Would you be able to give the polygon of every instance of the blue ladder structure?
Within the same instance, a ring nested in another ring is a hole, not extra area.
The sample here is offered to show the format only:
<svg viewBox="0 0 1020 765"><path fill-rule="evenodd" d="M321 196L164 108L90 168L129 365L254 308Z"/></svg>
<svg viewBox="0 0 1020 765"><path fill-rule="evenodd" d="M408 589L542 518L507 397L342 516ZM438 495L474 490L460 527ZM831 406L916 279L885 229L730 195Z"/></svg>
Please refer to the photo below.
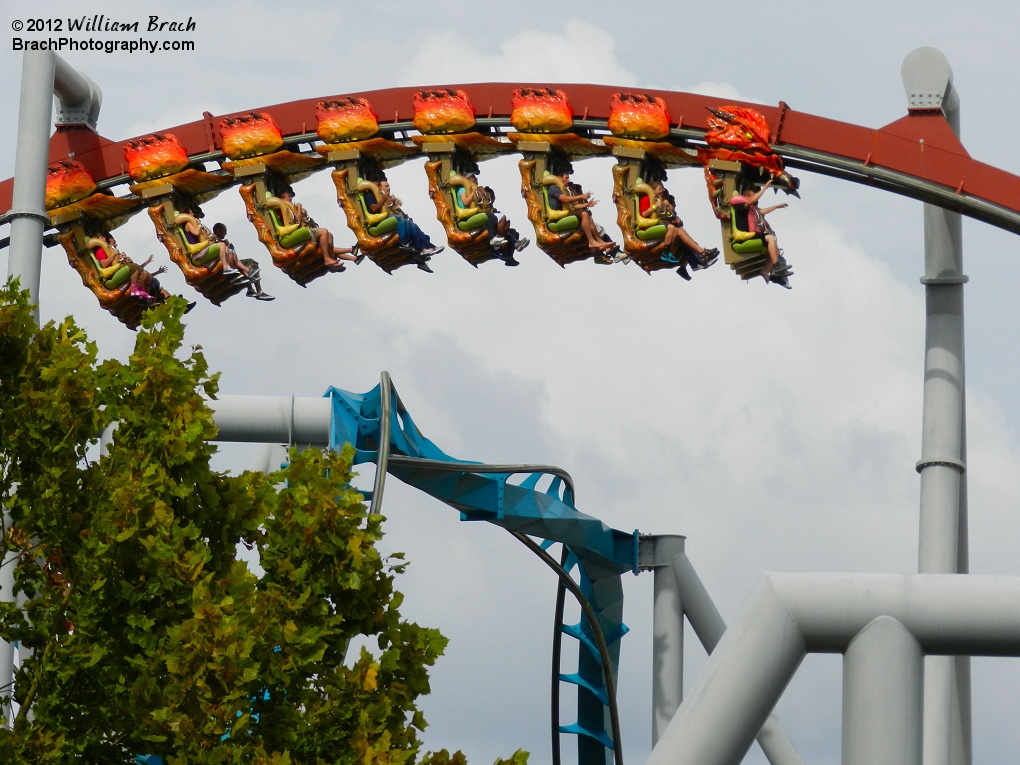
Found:
<svg viewBox="0 0 1020 765"><path fill-rule="evenodd" d="M622 573L638 571L638 532L621 532L574 508L574 489L569 475L558 467L530 465L489 465L457 459L445 454L418 430L384 372L380 384L365 394L356 394L331 387L325 395L332 400L331 448L340 449L347 442L355 448L354 464L377 463L375 488L369 494L374 512L379 512L387 473L460 511L462 521L485 521L504 527L553 567L561 577L556 606L559 632L579 640L578 671L567 674L559 668L559 639L554 643L554 675L559 681L576 685L578 718L574 724L559 725L558 683L553 683L553 765L559 764L559 733L577 735L579 765L623 765L618 719L615 706L615 681L618 670L620 640L627 630L622 621L623 610ZM565 591L570 590L580 602L583 616L578 624L562 624L562 608ZM544 550L554 543L563 544L563 562L558 563ZM550 476L548 487L539 489L539 481ZM579 581L575 582L568 573L576 568ZM545 540L538 545L530 537Z"/></svg>

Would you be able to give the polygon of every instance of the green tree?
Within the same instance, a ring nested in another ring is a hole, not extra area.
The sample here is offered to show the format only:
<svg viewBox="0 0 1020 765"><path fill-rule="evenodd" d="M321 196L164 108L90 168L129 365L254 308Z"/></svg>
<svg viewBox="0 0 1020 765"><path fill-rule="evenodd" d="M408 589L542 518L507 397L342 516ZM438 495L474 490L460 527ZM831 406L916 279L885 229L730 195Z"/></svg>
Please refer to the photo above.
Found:
<svg viewBox="0 0 1020 765"><path fill-rule="evenodd" d="M351 484L350 453L293 452L288 469L274 474L227 475L210 469L215 425L206 401L218 388L199 349L183 350L182 300L148 311L129 362L97 361L97 349L71 319L36 329L25 296L14 284L0 293L0 502L9 519L1 547L16 553L15 588L21 604L0 604L0 636L33 651L17 671L13 727L0 730L0 763L131 763L137 754L158 754L173 763L409 763L420 759L418 733L426 726L415 701L429 690L427 670L446 646L441 634L401 619L393 578L402 565L377 553L383 517L369 513ZM97 435L113 422L119 423L108 453L97 459ZM256 577L237 553L239 543L254 552L264 573Z"/></svg>

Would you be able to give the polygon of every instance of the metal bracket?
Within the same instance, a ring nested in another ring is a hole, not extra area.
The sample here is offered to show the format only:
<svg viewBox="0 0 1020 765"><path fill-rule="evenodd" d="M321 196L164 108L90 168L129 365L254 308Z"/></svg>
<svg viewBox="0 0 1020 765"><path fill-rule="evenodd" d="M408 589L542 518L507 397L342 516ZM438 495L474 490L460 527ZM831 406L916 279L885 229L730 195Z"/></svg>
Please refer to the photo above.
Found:
<svg viewBox="0 0 1020 765"><path fill-rule="evenodd" d="M0 224L12 222L16 218L28 218L40 221L49 226L51 222L49 215L34 210L26 209L12 209L2 216L0 216Z"/></svg>
<svg viewBox="0 0 1020 765"><path fill-rule="evenodd" d="M915 468L918 473L921 473L924 468L931 466L942 466L955 468L962 474L966 472L966 464L958 459L952 458L940 458L938 459L922 459L916 463Z"/></svg>
<svg viewBox="0 0 1020 765"><path fill-rule="evenodd" d="M966 275L960 275L958 276L930 277L924 276L920 277L920 283L924 285L950 285L965 284L969 282L969 277Z"/></svg>

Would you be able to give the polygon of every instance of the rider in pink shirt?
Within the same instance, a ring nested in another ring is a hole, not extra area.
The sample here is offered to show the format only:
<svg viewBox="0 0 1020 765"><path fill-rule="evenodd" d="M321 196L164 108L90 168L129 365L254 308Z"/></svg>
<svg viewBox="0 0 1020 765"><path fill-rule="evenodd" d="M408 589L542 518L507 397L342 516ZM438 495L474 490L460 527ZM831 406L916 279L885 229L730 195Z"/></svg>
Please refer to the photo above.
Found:
<svg viewBox="0 0 1020 765"><path fill-rule="evenodd" d="M762 275L768 282L774 267L779 260L780 254L775 234L766 221L764 216L776 210L788 207L787 203L782 203L763 209L759 209L757 204L760 198L773 183L771 178L762 188L755 192L734 195L729 202L733 205L744 205L747 213L747 230L756 234L766 245L769 259L762 271Z"/></svg>

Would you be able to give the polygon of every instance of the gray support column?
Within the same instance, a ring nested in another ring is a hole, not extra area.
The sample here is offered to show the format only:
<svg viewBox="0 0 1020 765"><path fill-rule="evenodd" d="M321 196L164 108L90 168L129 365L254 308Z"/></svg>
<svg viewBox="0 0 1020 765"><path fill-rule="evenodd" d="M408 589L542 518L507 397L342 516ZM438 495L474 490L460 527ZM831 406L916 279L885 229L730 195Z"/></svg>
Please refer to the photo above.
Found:
<svg viewBox="0 0 1020 765"><path fill-rule="evenodd" d="M43 234L50 223L45 208L45 190L54 94L60 101L62 122L86 124L94 128L101 102L100 90L89 78L77 72L57 55L47 51L24 52L12 207L8 215L11 225L8 277L20 277L22 288L29 290L33 302L38 303L39 295ZM36 308L36 322L40 316Z"/></svg>
<svg viewBox="0 0 1020 765"><path fill-rule="evenodd" d="M845 652L843 668L843 720L842 765L875 765L879 763L895 763L899 765L922 765L922 704L924 669L924 655L918 643L902 624L889 616L882 616L872 622L854 638Z"/></svg>
<svg viewBox="0 0 1020 765"><path fill-rule="evenodd" d="M45 186L49 155L49 145L55 72L55 54L48 52L24 52L23 59L21 93L12 205L9 215L11 226L8 277L20 277L22 288L28 290L34 303L38 303L41 268L42 238L49 221L45 208ZM35 315L38 324L39 315L37 307Z"/></svg>
<svg viewBox="0 0 1020 765"><path fill-rule="evenodd" d="M728 630L686 699L652 751L645 765L738 765L768 718L780 695L808 651L801 630L768 579L762 579L756 586L741 609L736 630Z"/></svg>
<svg viewBox="0 0 1020 765"><path fill-rule="evenodd" d="M45 184L49 153L49 141L55 73L55 55L49 52L25 52L23 63L12 207L8 215L11 227L8 266L8 277L20 277L21 288L29 290L32 302L38 304L43 234L50 221L45 209ZM14 645L0 639L0 695L12 693L14 668ZM5 555L0 571L0 602L15 603L13 573L16 557L10 552ZM7 706L2 710L6 718L12 721L11 708ZM3 519L4 530L11 522L5 512ZM34 312L36 324L40 320L37 306Z"/></svg>
<svg viewBox="0 0 1020 765"><path fill-rule="evenodd" d="M879 617L891 617L912 635L926 655L1020 656L1020 611L1014 605L1020 601L1020 577L939 575L847 574L766 574L751 593L651 754L645 765L738 765L806 652L847 652L855 638ZM896 758L881 757L873 762L900 765Z"/></svg>
<svg viewBox="0 0 1020 765"><path fill-rule="evenodd" d="M706 651L711 654L724 635L726 624L684 550L685 537L676 535L642 537L641 567L654 569L652 713L652 743L654 747L679 708L683 698L684 618L690 623ZM803 760L776 716L770 714L758 733L756 739L771 765L803 765Z"/></svg>
<svg viewBox="0 0 1020 765"><path fill-rule="evenodd" d="M223 395L210 403L219 433L216 440L231 442L278 443L324 447L329 445L332 411L330 399L305 397L241 396Z"/></svg>
<svg viewBox="0 0 1020 765"><path fill-rule="evenodd" d="M664 535L655 537L653 554L654 566L653 638L652 713L652 743L653 747L678 709L683 697L684 612L680 587L671 565L674 558L683 553L685 540L683 536Z"/></svg>
<svg viewBox="0 0 1020 765"><path fill-rule="evenodd" d="M672 558L672 569L678 583L685 615L708 654L713 652L725 633L726 624L685 552L681 552ZM770 714L756 736L756 740L771 765L803 765L803 759L775 714Z"/></svg>
<svg viewBox="0 0 1020 765"><path fill-rule="evenodd" d="M652 715L652 742L654 748L678 710L683 699L684 617L690 623L706 651L711 654L724 635L726 624L684 550L685 537L677 535L641 537L640 564L642 570L654 569ZM803 765L803 760L777 718L771 713L759 729L756 739L771 765Z"/></svg>
<svg viewBox="0 0 1020 765"><path fill-rule="evenodd" d="M964 286L961 215L929 205L924 207L926 322L922 454L917 466L920 476L919 573L959 573L967 569L966 539L965 426ZM970 749L969 668L968 660L934 656L926 661L924 765L970 765ZM952 83L952 71L943 54L930 47L913 51L903 63L902 74L910 111L942 111L954 132L959 133L959 99Z"/></svg>

